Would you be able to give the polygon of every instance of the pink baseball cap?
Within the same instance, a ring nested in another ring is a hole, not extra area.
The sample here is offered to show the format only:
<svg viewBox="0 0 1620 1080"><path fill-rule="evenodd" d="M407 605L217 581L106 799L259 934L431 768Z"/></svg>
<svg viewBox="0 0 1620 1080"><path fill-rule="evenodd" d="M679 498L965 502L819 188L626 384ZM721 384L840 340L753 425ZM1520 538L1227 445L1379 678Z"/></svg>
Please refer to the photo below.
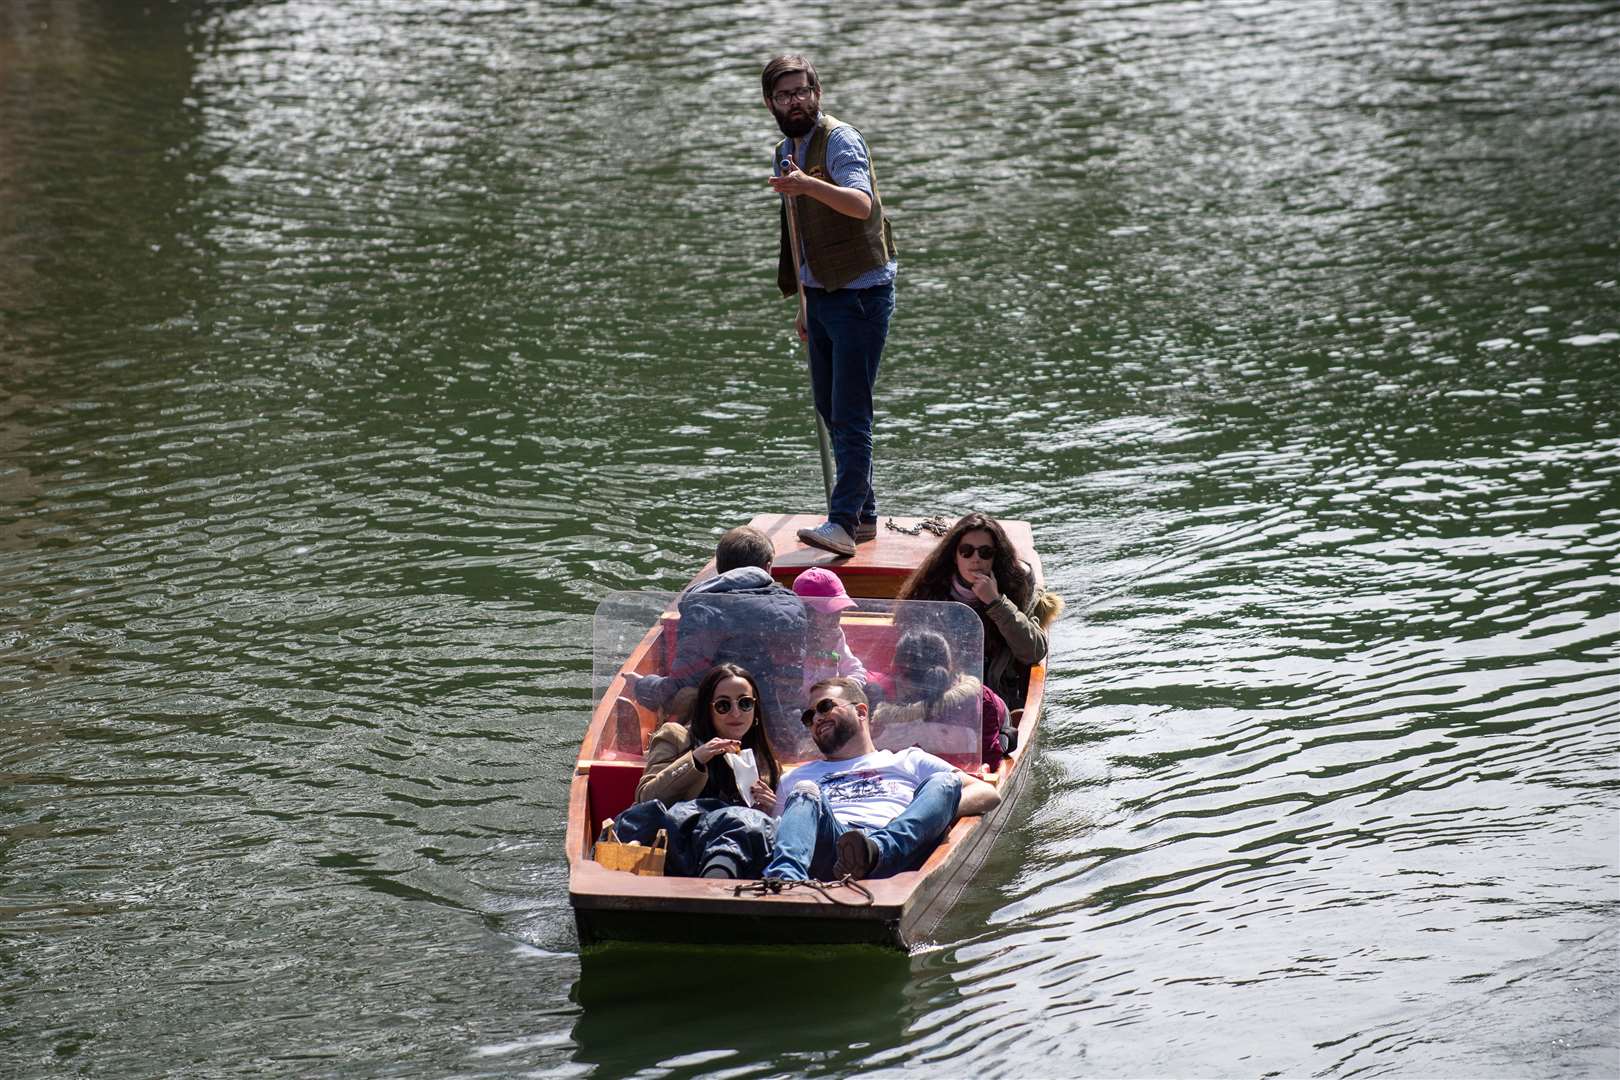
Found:
<svg viewBox="0 0 1620 1080"><path fill-rule="evenodd" d="M849 598L839 577L829 570L819 567L813 567L803 571L794 580L792 588L807 604L824 613L834 613L855 605L855 601Z"/></svg>

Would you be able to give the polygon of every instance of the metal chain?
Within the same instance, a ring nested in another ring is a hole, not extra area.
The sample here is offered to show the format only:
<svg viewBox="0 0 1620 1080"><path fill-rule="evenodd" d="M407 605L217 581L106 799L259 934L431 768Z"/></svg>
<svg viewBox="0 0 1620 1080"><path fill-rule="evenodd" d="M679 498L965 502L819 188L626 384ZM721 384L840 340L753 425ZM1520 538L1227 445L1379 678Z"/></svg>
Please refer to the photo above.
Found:
<svg viewBox="0 0 1620 1080"><path fill-rule="evenodd" d="M937 514L921 521L915 526L909 528L897 524L891 516L886 522L886 529L915 537L925 530L938 537L944 537L949 531L950 523Z"/></svg>

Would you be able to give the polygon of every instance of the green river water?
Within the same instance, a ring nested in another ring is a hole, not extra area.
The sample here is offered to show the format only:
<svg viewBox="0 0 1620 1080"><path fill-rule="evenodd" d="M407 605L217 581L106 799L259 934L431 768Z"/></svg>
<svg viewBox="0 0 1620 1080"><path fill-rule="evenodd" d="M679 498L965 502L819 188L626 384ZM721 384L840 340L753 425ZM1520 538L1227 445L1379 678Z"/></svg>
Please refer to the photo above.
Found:
<svg viewBox="0 0 1620 1080"><path fill-rule="evenodd" d="M412 0L0 0L0 1077L974 1076L1612 1077L1620 1073L1620 377L1620 3L1561 0L1221 0L863 5ZM759 67L784 47L816 57L828 107L867 133L902 252L897 308L878 390L877 486L888 514L986 512L1031 521L1052 587L1065 596L1033 784L991 861L929 945L915 951L611 949L580 955L562 851L567 786L590 704L591 613L612 590L679 588L726 528L762 511L814 511L822 500L803 367L773 280L776 235Z"/></svg>

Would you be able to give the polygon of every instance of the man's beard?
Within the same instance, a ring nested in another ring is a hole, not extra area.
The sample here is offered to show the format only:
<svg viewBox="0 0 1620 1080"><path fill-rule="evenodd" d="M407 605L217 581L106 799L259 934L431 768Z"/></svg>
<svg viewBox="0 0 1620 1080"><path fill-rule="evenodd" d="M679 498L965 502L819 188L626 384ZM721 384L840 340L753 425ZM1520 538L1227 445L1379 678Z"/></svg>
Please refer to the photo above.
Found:
<svg viewBox="0 0 1620 1080"><path fill-rule="evenodd" d="M815 126L815 110L806 108L799 112L799 106L791 106L789 112L778 111L773 105L771 110L780 130L790 138L800 138L809 133Z"/></svg>
<svg viewBox="0 0 1620 1080"><path fill-rule="evenodd" d="M816 735L812 736L818 748L825 756L839 750L858 734L859 728L859 721L854 716L839 716L834 719L833 726L825 731L825 736Z"/></svg>

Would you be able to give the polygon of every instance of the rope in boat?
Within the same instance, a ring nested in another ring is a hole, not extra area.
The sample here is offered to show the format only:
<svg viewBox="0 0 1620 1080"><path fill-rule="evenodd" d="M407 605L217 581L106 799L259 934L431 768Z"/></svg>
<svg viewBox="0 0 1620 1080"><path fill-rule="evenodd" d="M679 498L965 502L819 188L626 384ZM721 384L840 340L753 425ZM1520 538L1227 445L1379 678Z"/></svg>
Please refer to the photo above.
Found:
<svg viewBox="0 0 1620 1080"><path fill-rule="evenodd" d="M746 893L761 897L768 895L780 895L796 888L810 888L829 902L841 906L853 906L858 907L871 906L875 900L870 891L853 877L847 875L837 881L829 882L805 880L762 879L751 883L734 885L732 889L734 896L740 897ZM838 900L828 891L836 888L850 888L860 893L865 900L850 903Z"/></svg>

